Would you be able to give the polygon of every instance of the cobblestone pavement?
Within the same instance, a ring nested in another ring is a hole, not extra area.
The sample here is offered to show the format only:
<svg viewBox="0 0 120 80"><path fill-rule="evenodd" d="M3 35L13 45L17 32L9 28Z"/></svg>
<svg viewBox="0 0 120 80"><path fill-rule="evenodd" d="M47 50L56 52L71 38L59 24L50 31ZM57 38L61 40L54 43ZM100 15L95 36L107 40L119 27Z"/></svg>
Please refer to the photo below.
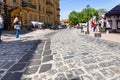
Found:
<svg viewBox="0 0 120 80"><path fill-rule="evenodd" d="M17 40L17 47L15 44L14 48L10 47L13 52L6 50L7 52L4 53L4 50L8 48L1 46L2 48L3 52L1 53L5 58L5 53L7 54L6 59L2 59L0 55L1 63L0 72L1 80L120 80L120 43L118 43L102 40L98 38L94 38L89 36L90 35L85 35L78 30L74 29L69 30L67 29L68 30L54 31L49 32L50 34L45 35L45 34L40 36L37 32L36 37L32 38L29 40L23 39L23 41L19 42ZM8 59L8 57L9 56L12 58ZM15 42L12 43L16 44ZM18 55L23 54L20 56ZM7 42L6 45L8 45ZM20 48L20 50L17 49ZM36 34L31 34L34 35ZM9 44L10 45L11 41ZM4 65L6 64L7 66Z"/></svg>
<svg viewBox="0 0 120 80"><path fill-rule="evenodd" d="M47 40L47 36L44 36L49 33L52 34L52 32L55 32L51 30L47 30L41 31L43 30L36 30L38 31L28 32L26 35L26 32L22 31L21 35L20 33L20 38L18 39L15 38L15 35L13 31L9 32L5 32L2 37L3 42L1 43L0 44L0 80L20 80L21 77L24 72L28 69L29 69L29 66L34 65L40 65L41 61L40 62L41 57L41 54L34 54L37 48L39 48L39 53L41 53L46 40ZM32 70L31 68L30 70Z"/></svg>

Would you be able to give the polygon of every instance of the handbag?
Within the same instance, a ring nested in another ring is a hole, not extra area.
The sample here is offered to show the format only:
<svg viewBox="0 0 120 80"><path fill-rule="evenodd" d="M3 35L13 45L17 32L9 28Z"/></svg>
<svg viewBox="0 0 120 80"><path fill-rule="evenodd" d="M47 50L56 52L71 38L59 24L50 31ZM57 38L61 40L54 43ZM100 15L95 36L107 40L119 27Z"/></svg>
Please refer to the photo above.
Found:
<svg viewBox="0 0 120 80"><path fill-rule="evenodd" d="M19 29L20 31L20 27L22 26L18 25L14 25L14 29Z"/></svg>

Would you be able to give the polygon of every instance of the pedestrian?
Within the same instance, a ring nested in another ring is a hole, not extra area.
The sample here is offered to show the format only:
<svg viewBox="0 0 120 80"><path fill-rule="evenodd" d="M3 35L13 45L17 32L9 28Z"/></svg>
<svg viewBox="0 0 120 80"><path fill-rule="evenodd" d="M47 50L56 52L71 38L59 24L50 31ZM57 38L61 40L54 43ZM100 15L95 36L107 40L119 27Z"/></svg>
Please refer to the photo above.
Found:
<svg viewBox="0 0 120 80"><path fill-rule="evenodd" d="M13 20L14 28L16 31L16 38L19 38L19 35L21 27L21 23L18 18L19 17L15 17L14 22Z"/></svg>
<svg viewBox="0 0 120 80"><path fill-rule="evenodd" d="M0 16L0 43L2 41L1 38L3 27L3 17L1 13Z"/></svg>

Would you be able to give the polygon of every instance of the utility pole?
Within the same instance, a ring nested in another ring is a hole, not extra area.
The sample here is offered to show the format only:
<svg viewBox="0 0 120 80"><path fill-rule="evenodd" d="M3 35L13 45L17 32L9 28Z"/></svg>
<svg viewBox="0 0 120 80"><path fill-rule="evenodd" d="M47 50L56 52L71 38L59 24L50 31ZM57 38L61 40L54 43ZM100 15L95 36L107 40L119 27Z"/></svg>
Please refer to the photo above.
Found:
<svg viewBox="0 0 120 80"><path fill-rule="evenodd" d="M87 7L87 11L88 15L87 20L87 34L91 33L89 31L89 10L90 6L88 4Z"/></svg>

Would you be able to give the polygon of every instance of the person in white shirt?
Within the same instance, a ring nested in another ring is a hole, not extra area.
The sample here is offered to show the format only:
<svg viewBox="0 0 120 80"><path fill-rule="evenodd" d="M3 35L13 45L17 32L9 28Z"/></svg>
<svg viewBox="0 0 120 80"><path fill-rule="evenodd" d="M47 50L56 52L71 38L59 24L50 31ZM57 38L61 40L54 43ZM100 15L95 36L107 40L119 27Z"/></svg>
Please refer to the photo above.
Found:
<svg viewBox="0 0 120 80"><path fill-rule="evenodd" d="M1 38L3 27L3 17L1 13L0 16L0 43L2 41Z"/></svg>

